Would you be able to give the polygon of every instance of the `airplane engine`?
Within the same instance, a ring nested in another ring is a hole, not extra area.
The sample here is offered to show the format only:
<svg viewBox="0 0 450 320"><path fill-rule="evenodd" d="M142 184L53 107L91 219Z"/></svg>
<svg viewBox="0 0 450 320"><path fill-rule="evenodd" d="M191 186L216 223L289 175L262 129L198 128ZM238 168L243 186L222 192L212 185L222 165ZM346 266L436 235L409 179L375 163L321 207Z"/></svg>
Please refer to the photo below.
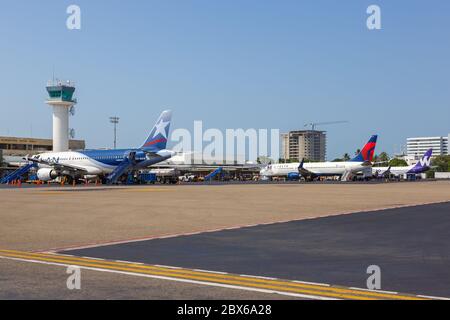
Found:
<svg viewBox="0 0 450 320"><path fill-rule="evenodd" d="M290 172L292 173L288 173L287 177L289 181L295 181L300 179L300 174L296 172Z"/></svg>
<svg viewBox="0 0 450 320"><path fill-rule="evenodd" d="M54 179L58 177L59 176L57 172L54 170L50 168L42 168L37 171L37 176L39 180L44 181L49 181Z"/></svg>

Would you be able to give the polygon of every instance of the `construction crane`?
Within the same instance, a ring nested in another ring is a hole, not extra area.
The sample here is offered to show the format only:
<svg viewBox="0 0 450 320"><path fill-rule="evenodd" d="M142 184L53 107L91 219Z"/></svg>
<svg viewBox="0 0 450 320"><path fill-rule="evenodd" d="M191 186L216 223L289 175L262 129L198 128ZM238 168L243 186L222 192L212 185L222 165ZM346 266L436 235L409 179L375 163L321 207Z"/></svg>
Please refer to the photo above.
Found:
<svg viewBox="0 0 450 320"><path fill-rule="evenodd" d="M338 124L343 123L347 123L350 121L332 121L328 122L324 122L310 123L305 124L304 127L311 126L311 130L315 131L316 126L325 125Z"/></svg>

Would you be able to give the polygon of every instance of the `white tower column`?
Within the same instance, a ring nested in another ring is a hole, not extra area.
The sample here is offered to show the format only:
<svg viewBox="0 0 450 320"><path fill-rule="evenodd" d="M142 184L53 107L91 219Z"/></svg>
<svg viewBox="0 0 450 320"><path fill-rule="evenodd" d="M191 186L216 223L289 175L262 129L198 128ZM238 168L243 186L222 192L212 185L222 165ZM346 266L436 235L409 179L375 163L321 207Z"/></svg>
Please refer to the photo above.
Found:
<svg viewBox="0 0 450 320"><path fill-rule="evenodd" d="M65 106L60 106L54 105L53 108L53 152L60 152L67 151L69 148L69 108Z"/></svg>

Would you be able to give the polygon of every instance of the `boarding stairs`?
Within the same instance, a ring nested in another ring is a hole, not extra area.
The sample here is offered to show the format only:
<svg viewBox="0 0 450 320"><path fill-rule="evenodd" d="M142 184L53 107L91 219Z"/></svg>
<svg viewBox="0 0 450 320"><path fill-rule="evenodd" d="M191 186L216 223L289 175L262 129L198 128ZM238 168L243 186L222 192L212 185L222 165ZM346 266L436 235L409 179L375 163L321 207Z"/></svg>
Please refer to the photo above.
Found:
<svg viewBox="0 0 450 320"><path fill-rule="evenodd" d="M204 180L206 181L210 181L212 180L219 174L224 170L222 169L224 168L220 167L216 169L212 172L206 176L205 176Z"/></svg>
<svg viewBox="0 0 450 320"><path fill-rule="evenodd" d="M131 168L135 166L136 162L135 158L136 154L136 152L130 152L118 166L110 173L106 179L108 184L115 184L124 173L128 172Z"/></svg>
<svg viewBox="0 0 450 320"><path fill-rule="evenodd" d="M11 183L11 182L19 179L24 175L30 171L32 169L37 167L38 166L34 163L30 163L28 164L23 166L4 177L0 180L0 184Z"/></svg>
<svg viewBox="0 0 450 320"><path fill-rule="evenodd" d="M341 177L341 181L348 182L346 181L351 181L352 177L353 179L353 174L350 170L346 170Z"/></svg>

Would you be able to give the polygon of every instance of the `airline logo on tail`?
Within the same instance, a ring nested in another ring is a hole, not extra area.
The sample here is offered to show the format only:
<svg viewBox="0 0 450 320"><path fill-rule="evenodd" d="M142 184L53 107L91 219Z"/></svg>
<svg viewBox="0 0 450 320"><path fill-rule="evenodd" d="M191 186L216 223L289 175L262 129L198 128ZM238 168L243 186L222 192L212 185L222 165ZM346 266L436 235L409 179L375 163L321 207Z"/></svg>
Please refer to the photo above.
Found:
<svg viewBox="0 0 450 320"><path fill-rule="evenodd" d="M420 164L420 167L430 167L431 163L432 149L429 149L420 160L418 164L418 167Z"/></svg>
<svg viewBox="0 0 450 320"><path fill-rule="evenodd" d="M157 152L166 148L170 126L170 124L172 113L170 110L167 110L162 112L156 123L152 129L148 137L144 143L140 148L146 151L153 152Z"/></svg>
<svg viewBox="0 0 450 320"><path fill-rule="evenodd" d="M373 135L366 144L357 156L350 161L357 162L372 162L374 156L377 140L378 135Z"/></svg>

